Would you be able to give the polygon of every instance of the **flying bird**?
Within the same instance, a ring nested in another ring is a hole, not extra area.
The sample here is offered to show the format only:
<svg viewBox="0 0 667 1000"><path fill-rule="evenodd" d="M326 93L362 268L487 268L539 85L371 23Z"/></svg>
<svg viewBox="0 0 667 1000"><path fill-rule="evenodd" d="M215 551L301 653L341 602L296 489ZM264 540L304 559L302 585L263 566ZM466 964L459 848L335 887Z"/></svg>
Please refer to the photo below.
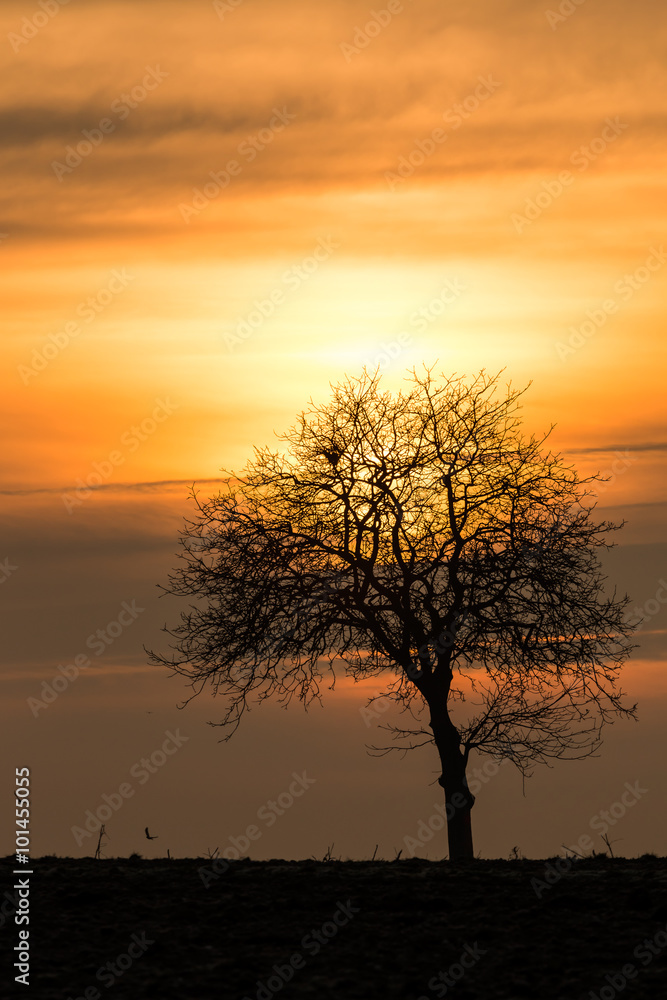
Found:
<svg viewBox="0 0 667 1000"><path fill-rule="evenodd" d="M147 828L146 826L145 831L146 838L150 840L154 839L158 839L158 837L156 836L151 836L149 833L148 826Z"/></svg>

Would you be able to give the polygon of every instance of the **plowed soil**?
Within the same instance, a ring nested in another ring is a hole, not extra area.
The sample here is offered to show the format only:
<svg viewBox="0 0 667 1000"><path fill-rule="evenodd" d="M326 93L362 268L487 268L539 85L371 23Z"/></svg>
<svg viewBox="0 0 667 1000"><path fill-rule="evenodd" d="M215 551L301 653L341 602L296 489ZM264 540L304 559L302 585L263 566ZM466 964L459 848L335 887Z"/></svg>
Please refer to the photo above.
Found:
<svg viewBox="0 0 667 1000"><path fill-rule="evenodd" d="M391 862L241 861L215 865L208 859L162 860L41 858L30 863L30 989L15 983L10 961L4 965L2 995L22 995L37 1000L100 1000L221 1000L314 998L320 1000L430 1000L445 996L460 1000L599 1000L657 998L667 995L667 860L651 857L634 860L596 858L572 862L542 861L477 861L466 864L410 860ZM1 938L6 956L18 941L12 901L14 860L2 861L3 893Z"/></svg>

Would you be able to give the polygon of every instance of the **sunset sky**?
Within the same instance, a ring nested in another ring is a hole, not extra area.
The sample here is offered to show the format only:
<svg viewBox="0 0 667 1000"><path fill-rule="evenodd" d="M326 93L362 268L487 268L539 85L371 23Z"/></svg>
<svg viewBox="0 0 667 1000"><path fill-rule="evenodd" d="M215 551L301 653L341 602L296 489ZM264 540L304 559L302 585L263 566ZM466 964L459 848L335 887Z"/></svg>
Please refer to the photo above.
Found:
<svg viewBox="0 0 667 1000"><path fill-rule="evenodd" d="M93 837L77 843L72 830L178 727L189 740L108 820L108 854L195 855L228 844L305 769L317 782L248 852L254 857L323 855L332 841L343 856L394 855L439 800L434 754L371 759L363 746L383 738L363 717L364 692L343 684L321 708L254 711L229 745L204 724L223 714L207 693L179 713L185 683L147 665L143 648L163 645L162 624L174 622L180 607L157 591L172 565L191 483L210 494L223 468L240 470L256 445L271 444L309 402L326 400L330 383L380 365L386 387L399 388L408 368L426 363L449 375L501 370L514 385L532 384L522 410L528 431L554 430L550 442L585 474L598 471L612 478L600 491L601 516L628 521L604 567L647 618L622 681L640 719L611 728L600 759L539 770L526 785L507 766L484 787L472 816L476 847L485 856L505 856L516 843L528 856L551 856L590 829L590 819L619 799L627 781L648 790L609 835L619 853L666 852L664 792L667 626L667 531L665 402L667 291L664 16L654 1L565 4L529 2L406 0L368 6L355 0L231 0L227 3L143 0L4 1L0 13L2 154L3 454L1 571L4 652L2 715L5 777L26 764L33 769L34 854L89 855ZM80 653L94 662L37 716L28 703ZM98 656L86 639L120 617L124 604L143 609ZM6 809L0 829L6 854L14 843ZM421 853L436 858L447 849L442 835ZM142 840L146 822L161 839Z"/></svg>

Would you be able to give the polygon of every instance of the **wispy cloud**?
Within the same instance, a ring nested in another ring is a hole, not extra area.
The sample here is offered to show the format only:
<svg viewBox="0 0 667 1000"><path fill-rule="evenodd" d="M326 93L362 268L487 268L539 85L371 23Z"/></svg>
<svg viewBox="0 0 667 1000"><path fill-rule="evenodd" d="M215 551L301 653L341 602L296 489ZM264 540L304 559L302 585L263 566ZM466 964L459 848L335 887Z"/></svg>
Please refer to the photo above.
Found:
<svg viewBox="0 0 667 1000"><path fill-rule="evenodd" d="M594 446L588 446L564 449L564 454L583 454L588 455L603 454L621 452L658 452L667 451L667 442L663 441L655 442L631 443L624 443Z"/></svg>
<svg viewBox="0 0 667 1000"><path fill-rule="evenodd" d="M224 478L213 478L209 479L182 479L127 483L109 483L89 486L85 489L95 492L124 493L129 492L149 493L154 492L167 492L179 488L222 483L228 481ZM7 496L27 496L41 494L62 494L63 492L76 490L78 486L53 487L6 490L0 490L0 495Z"/></svg>

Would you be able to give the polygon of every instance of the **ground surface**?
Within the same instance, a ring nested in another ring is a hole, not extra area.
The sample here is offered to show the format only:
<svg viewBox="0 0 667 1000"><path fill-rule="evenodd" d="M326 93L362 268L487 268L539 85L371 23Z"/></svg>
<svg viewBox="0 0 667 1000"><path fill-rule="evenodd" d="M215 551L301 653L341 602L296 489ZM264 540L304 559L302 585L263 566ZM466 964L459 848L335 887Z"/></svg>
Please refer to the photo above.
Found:
<svg viewBox="0 0 667 1000"><path fill-rule="evenodd" d="M622 992L627 1000L667 996L667 859L611 860L600 858L576 862L550 886L545 877L545 861L477 861L467 865L412 860L393 862L232 862L225 871L214 871L208 860L42 859L32 862L30 902L31 988L16 985L6 962L0 994L44 1000L75 998L121 1000L261 1000L301 998L353 1000L429 1000L444 996L460 1000L499 998L537 1000L610 1000ZM6 905L0 935L5 955L17 942L17 929ZM2 893L15 883L12 858L2 864Z"/></svg>

